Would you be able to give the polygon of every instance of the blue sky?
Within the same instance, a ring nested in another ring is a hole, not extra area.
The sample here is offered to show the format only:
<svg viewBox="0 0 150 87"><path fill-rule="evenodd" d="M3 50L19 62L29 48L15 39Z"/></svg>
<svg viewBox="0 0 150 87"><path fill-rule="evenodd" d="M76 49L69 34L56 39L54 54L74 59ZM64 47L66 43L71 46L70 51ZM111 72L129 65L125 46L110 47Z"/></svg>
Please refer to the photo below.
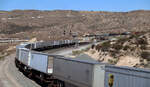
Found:
<svg viewBox="0 0 150 87"><path fill-rule="evenodd" d="M97 11L113 11L120 12L124 11L139 10L150 10L150 0L0 0L0 10L11 10L18 9L25 10L29 9L42 10L73 10L85 10L92 11L90 10Z"/></svg>

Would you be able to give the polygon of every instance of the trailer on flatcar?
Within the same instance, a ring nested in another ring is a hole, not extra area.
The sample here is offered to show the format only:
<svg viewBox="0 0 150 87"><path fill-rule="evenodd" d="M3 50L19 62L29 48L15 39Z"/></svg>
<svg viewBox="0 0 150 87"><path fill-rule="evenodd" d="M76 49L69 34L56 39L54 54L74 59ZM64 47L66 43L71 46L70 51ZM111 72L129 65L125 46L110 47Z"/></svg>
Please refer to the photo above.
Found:
<svg viewBox="0 0 150 87"><path fill-rule="evenodd" d="M69 83L70 84L69 87L149 87L150 85L150 70L142 69L139 68L123 67L111 65L106 64L102 63L98 63L92 60L84 60L77 58L71 58L59 57L55 57L53 63L54 61L53 68L53 73L54 77L63 81L65 81L65 83Z"/></svg>

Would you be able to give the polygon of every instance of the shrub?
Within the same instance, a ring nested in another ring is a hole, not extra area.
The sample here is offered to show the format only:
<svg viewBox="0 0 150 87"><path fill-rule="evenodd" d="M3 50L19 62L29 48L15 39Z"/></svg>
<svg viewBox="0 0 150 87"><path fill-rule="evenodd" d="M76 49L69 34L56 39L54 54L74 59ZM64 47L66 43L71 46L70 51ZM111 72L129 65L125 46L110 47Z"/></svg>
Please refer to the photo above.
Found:
<svg viewBox="0 0 150 87"><path fill-rule="evenodd" d="M142 39L138 39L138 44L148 44L148 42L146 40Z"/></svg>
<svg viewBox="0 0 150 87"><path fill-rule="evenodd" d="M85 49L82 50L85 51L85 52L89 50L91 48L89 47L88 47Z"/></svg>
<svg viewBox="0 0 150 87"><path fill-rule="evenodd" d="M116 52L111 52L110 56L115 57L116 56Z"/></svg>
<svg viewBox="0 0 150 87"><path fill-rule="evenodd" d="M108 41L101 44L101 49L104 51L108 50L111 46L110 41Z"/></svg>
<svg viewBox="0 0 150 87"><path fill-rule="evenodd" d="M91 54L94 54L95 52L95 50L91 50Z"/></svg>
<svg viewBox="0 0 150 87"><path fill-rule="evenodd" d="M115 59L108 59L108 62L111 64L115 64L120 60L117 58Z"/></svg>
<svg viewBox="0 0 150 87"><path fill-rule="evenodd" d="M116 42L119 43L124 43L124 42L129 40L129 38L121 38Z"/></svg>
<svg viewBox="0 0 150 87"><path fill-rule="evenodd" d="M99 44L100 45L96 45L95 49L98 50L102 49L101 48L101 45Z"/></svg>
<svg viewBox="0 0 150 87"><path fill-rule="evenodd" d="M115 50L119 50L123 48L123 46L119 44L114 44L113 47Z"/></svg>
<svg viewBox="0 0 150 87"><path fill-rule="evenodd" d="M4 57L0 56L0 60L1 59Z"/></svg>
<svg viewBox="0 0 150 87"><path fill-rule="evenodd" d="M131 47L129 46L127 46L127 45L123 47L123 50L127 50Z"/></svg>
<svg viewBox="0 0 150 87"><path fill-rule="evenodd" d="M108 62L111 64L113 64L113 60L112 59L108 59Z"/></svg>
<svg viewBox="0 0 150 87"><path fill-rule="evenodd" d="M76 50L78 51L72 51L72 54L75 55L79 55L84 52L80 50Z"/></svg>
<svg viewBox="0 0 150 87"><path fill-rule="evenodd" d="M141 47L139 47L143 50L146 50L146 45L141 45Z"/></svg>
<svg viewBox="0 0 150 87"><path fill-rule="evenodd" d="M150 58L150 53L148 52L142 52L141 55L141 57L148 60L149 62L150 60L149 56Z"/></svg>
<svg viewBox="0 0 150 87"><path fill-rule="evenodd" d="M95 45L92 45L91 48L94 49Z"/></svg>
<svg viewBox="0 0 150 87"><path fill-rule="evenodd" d="M4 58L4 56L0 56L0 60L3 60Z"/></svg>

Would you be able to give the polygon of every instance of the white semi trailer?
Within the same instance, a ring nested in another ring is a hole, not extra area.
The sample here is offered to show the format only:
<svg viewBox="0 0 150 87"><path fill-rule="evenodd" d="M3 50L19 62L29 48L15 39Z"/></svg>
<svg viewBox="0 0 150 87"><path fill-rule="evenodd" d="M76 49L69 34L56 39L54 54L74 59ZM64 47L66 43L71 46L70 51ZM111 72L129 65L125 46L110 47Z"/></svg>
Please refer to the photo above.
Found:
<svg viewBox="0 0 150 87"><path fill-rule="evenodd" d="M136 68L122 67L105 64L96 62L91 60L87 60L75 59L70 58L58 57L59 58L54 58L53 70L53 74L56 78L66 82L67 83L69 83L69 86L66 85L66 87L150 87L150 70L148 70Z"/></svg>

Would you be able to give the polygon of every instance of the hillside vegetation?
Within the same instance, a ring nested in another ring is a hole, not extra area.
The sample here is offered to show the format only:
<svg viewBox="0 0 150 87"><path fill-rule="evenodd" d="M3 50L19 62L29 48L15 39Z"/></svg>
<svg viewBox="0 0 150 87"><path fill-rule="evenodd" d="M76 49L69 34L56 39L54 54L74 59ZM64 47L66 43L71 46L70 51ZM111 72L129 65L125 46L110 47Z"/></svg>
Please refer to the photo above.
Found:
<svg viewBox="0 0 150 87"><path fill-rule="evenodd" d="M101 44L96 45L96 46L92 48L94 49L90 49L87 53L88 54L94 58L94 59L99 61L102 62L113 64L120 66L124 66L137 67L146 68L150 68L150 33L148 32L144 34L142 33L139 35L131 35L130 37L126 38L121 38L115 41L111 42L112 41L107 41ZM94 54L91 52L95 51L95 53Z"/></svg>

